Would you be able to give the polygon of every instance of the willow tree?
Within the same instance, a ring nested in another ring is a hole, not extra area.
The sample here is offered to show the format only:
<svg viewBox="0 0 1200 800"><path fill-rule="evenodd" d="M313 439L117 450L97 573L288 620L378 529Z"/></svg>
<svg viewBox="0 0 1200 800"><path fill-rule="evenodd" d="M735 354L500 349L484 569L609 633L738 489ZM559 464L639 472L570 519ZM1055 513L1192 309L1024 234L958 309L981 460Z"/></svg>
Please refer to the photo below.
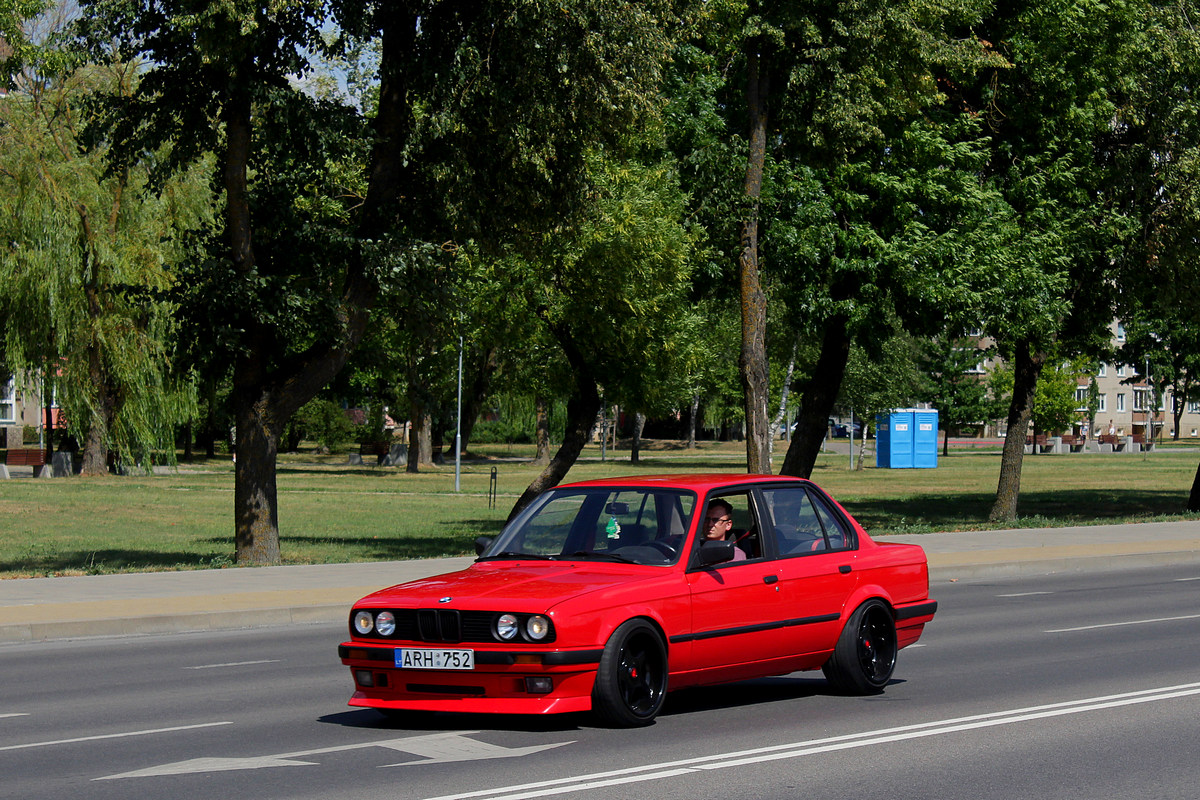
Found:
<svg viewBox="0 0 1200 800"><path fill-rule="evenodd" d="M58 402L71 434L82 443L84 474L106 473L111 451L120 462L150 464L153 459L174 461L174 427L188 418L194 406L188 385L172 380L170 366L175 332L172 305L163 299L188 231L203 224L211 194L195 172L182 174L156 192L147 191L148 172L155 157L146 156L107 173L104 151L83 147L78 136L89 99L128 96L137 77L131 66L75 62L55 41L52 37L25 47L12 92L0 106L0 236L9 245L0 252L0 279L6 287L0 302L0 316L7 316L5 332L8 365L19 378Z"/></svg>

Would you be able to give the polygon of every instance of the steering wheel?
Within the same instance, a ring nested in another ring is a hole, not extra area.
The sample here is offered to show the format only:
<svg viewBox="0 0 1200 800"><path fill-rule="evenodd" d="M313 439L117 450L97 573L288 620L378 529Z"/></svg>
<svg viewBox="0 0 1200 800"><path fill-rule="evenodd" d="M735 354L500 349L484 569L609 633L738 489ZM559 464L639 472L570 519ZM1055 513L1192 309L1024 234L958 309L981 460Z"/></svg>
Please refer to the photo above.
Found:
<svg viewBox="0 0 1200 800"><path fill-rule="evenodd" d="M669 544L665 540L657 539L646 543L644 545L657 550L668 558L674 558L677 554L676 548Z"/></svg>

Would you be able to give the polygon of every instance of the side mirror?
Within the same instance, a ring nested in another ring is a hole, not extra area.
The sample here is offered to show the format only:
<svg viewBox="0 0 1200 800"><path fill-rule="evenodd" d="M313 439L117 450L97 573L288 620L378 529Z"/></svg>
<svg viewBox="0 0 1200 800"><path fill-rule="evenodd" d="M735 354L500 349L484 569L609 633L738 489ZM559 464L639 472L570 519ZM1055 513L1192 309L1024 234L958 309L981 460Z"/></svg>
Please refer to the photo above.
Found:
<svg viewBox="0 0 1200 800"><path fill-rule="evenodd" d="M480 536L474 541L475 550L477 555L482 555L483 553L494 541L493 537L487 536Z"/></svg>
<svg viewBox="0 0 1200 800"><path fill-rule="evenodd" d="M733 560L735 544L731 541L705 541L701 546L699 552L699 560L702 565L711 565Z"/></svg>

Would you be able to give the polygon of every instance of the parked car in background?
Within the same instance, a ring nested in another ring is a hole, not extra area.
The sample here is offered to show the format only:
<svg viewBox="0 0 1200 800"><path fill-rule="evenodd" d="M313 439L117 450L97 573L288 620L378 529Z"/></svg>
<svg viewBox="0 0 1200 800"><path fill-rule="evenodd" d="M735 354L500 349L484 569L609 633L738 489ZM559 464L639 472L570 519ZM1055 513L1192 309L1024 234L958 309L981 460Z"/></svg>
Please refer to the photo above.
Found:
<svg viewBox="0 0 1200 800"><path fill-rule="evenodd" d="M856 439L861 438L862 432L862 424L859 422L854 422L850 423L838 423L833 426L833 436L836 438L848 438L852 430Z"/></svg>
<svg viewBox="0 0 1200 800"><path fill-rule="evenodd" d="M478 540L479 559L465 570L394 586L363 597L350 611L349 637L338 650L355 686L349 704L398 714L412 710L541 714L592 711L608 725L637 726L652 723L670 689L820 669L838 692L869 695L886 689L900 649L916 642L938 606L929 596L926 556L918 545L875 542L839 504L809 480L772 475L708 474L618 478L563 485L541 495L495 537Z"/></svg>

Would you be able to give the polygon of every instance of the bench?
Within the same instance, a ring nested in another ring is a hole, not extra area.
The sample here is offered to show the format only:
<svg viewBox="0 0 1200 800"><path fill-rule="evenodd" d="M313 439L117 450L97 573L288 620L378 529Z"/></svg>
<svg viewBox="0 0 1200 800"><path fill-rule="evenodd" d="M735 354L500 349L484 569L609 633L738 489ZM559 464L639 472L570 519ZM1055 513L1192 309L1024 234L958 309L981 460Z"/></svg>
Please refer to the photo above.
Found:
<svg viewBox="0 0 1200 800"><path fill-rule="evenodd" d="M1080 452L1084 447L1087 441L1085 437L1066 434L1061 437L1062 444L1068 446L1071 452Z"/></svg>
<svg viewBox="0 0 1200 800"><path fill-rule="evenodd" d="M376 456L376 465L381 465L390 454L391 442L368 442L360 444L359 449L359 457L372 456Z"/></svg>
<svg viewBox="0 0 1200 800"><path fill-rule="evenodd" d="M40 467L46 465L46 451L39 448L14 448L6 450L5 464L11 466L23 466Z"/></svg>

